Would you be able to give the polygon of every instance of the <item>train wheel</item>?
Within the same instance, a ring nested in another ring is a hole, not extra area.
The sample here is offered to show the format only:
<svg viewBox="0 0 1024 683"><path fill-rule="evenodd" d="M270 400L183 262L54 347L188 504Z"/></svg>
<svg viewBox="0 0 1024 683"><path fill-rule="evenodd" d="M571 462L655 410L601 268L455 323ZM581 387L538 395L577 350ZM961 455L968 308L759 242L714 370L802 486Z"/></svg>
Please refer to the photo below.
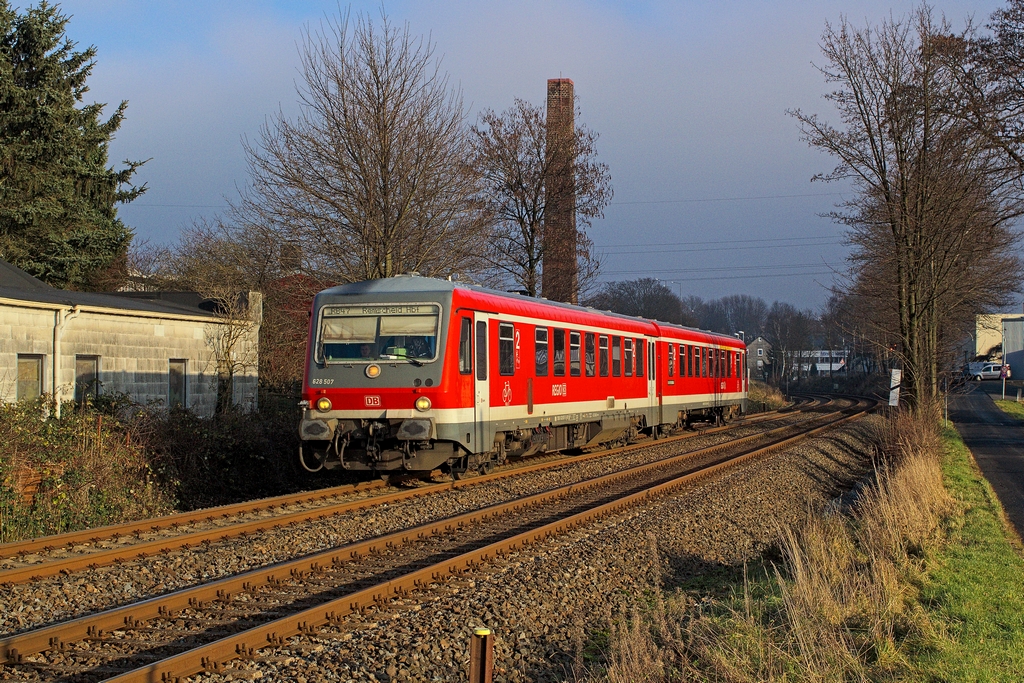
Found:
<svg viewBox="0 0 1024 683"><path fill-rule="evenodd" d="M490 474L493 470L494 465L492 461L487 461L480 464L478 470L481 475Z"/></svg>

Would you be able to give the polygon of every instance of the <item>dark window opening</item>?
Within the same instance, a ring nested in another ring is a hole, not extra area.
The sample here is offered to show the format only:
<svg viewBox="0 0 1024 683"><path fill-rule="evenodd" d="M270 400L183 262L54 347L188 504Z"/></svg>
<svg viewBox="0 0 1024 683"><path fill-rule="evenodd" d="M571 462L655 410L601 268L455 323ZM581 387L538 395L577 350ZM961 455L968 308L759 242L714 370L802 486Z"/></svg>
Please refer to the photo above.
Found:
<svg viewBox="0 0 1024 683"><path fill-rule="evenodd" d="M556 376L565 376L565 330L559 329L553 329L553 374Z"/></svg>
<svg viewBox="0 0 1024 683"><path fill-rule="evenodd" d="M622 363L621 354L621 338L617 336L612 336L612 374L615 378L621 376L621 367Z"/></svg>
<svg viewBox="0 0 1024 683"><path fill-rule="evenodd" d="M607 377L609 373L608 340L607 336L602 335L599 339L600 357L600 366L599 373L601 377Z"/></svg>
<svg viewBox="0 0 1024 683"><path fill-rule="evenodd" d="M687 367L688 361L687 346L683 344L679 344L678 347L679 369L679 377L687 377Z"/></svg>
<svg viewBox="0 0 1024 683"><path fill-rule="evenodd" d="M75 356L75 401L81 403L90 398L97 398L99 391L99 379L98 374L99 356Z"/></svg>
<svg viewBox="0 0 1024 683"><path fill-rule="evenodd" d="M460 374L467 375L472 374L472 320L467 317L462 317L460 325L459 360L459 368Z"/></svg>
<svg viewBox="0 0 1024 683"><path fill-rule="evenodd" d="M633 340L628 338L623 340L624 372L624 376L631 377L633 374Z"/></svg>
<svg viewBox="0 0 1024 683"><path fill-rule="evenodd" d="M487 326L485 321L478 321L476 324L476 363L477 367L476 374L477 379L482 381L487 379Z"/></svg>
<svg viewBox="0 0 1024 683"><path fill-rule="evenodd" d="M581 336L580 332L570 332L570 376L577 377L581 376L581 360L580 356Z"/></svg>
<svg viewBox="0 0 1024 683"><path fill-rule="evenodd" d="M637 377L644 377L644 347L646 343L644 339L636 340L636 373Z"/></svg>
<svg viewBox="0 0 1024 683"><path fill-rule="evenodd" d="M548 329L545 327L537 327L535 331L535 372L536 376L541 377L547 376L549 364L548 357Z"/></svg>
<svg viewBox="0 0 1024 683"><path fill-rule="evenodd" d="M585 373L587 377L593 377L596 373L596 344L595 335L591 333L585 333Z"/></svg>
<svg viewBox="0 0 1024 683"><path fill-rule="evenodd" d="M169 363L168 386L168 405L172 407L176 406L187 407L186 384L186 375L187 361L184 359L170 359Z"/></svg>
<svg viewBox="0 0 1024 683"><path fill-rule="evenodd" d="M499 374L503 376L510 376L514 374L514 325L502 322L499 326Z"/></svg>
<svg viewBox="0 0 1024 683"><path fill-rule="evenodd" d="M667 346L668 369L667 374L668 377L673 377L675 372L674 346L670 342Z"/></svg>

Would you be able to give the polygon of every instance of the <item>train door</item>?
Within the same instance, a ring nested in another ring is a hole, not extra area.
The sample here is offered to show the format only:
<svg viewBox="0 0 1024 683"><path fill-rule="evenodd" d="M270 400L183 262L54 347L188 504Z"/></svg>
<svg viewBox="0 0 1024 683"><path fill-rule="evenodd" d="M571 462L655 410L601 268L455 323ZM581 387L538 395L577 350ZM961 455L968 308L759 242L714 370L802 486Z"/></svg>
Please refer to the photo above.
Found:
<svg viewBox="0 0 1024 683"><path fill-rule="evenodd" d="M661 398L658 394L657 389L657 383L656 370L658 366L656 355L656 345L654 341L647 340L647 354L646 352L648 396L649 413L654 419L654 424L659 424L664 421L662 415Z"/></svg>
<svg viewBox="0 0 1024 683"><path fill-rule="evenodd" d="M491 316L477 312L475 318L474 350L475 354L474 383L474 443L471 450L477 453L490 451L493 437L488 428L489 416L489 390L488 327Z"/></svg>

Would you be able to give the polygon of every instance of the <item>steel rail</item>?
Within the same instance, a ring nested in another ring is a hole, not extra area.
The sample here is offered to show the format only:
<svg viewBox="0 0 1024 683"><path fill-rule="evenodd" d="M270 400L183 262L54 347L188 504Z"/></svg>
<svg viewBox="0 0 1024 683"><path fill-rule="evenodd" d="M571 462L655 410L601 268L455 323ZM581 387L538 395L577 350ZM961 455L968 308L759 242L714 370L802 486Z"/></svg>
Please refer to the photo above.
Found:
<svg viewBox="0 0 1024 683"><path fill-rule="evenodd" d="M800 425L788 425L760 434L753 435L631 468L463 514L297 559L223 578L207 584L184 589L142 601L0 639L0 661L16 663L24 656L59 647L66 643L99 636L105 631L137 626L151 619L170 616L179 610L215 600L228 601L232 594L248 590L267 583L274 583L282 577L299 576L317 572L322 566L342 564L366 555L372 555L394 546L409 543L433 535L564 497L669 465L725 450L795 428Z"/></svg>
<svg viewBox="0 0 1024 683"><path fill-rule="evenodd" d="M254 658L257 649L284 644L285 639L298 634L315 634L323 625L339 623L346 616L374 605L382 605L395 598L408 596L412 591L423 590L447 577L474 570L484 563L633 506L647 502L692 482L711 476L724 469L791 445L826 430L861 417L873 407L868 406L842 418L778 442L728 459L568 517L490 544L459 556L305 610L220 639L216 641L108 679L106 683L168 683L204 671L218 671L225 662L238 658Z"/></svg>
<svg viewBox="0 0 1024 683"><path fill-rule="evenodd" d="M250 533L259 533L289 525L307 522L387 504L414 499L442 491L477 485L495 480L556 467L568 463L584 462L635 450L729 430L775 418L766 413L766 417L752 418L735 424L657 440L634 444L610 450L597 451L579 456L569 456L550 461L505 469L486 475L347 501L209 529L186 532L176 536L149 540L6 569L0 571L0 584L16 584L137 559L212 542L226 540ZM234 507L246 513L267 508L266 502L283 498L298 498L300 494L266 500L258 508L249 503L210 509L209 513ZM821 407L813 401L809 406L796 408L795 413ZM327 494L328 488L320 498L336 497L342 493ZM199 514L196 519L208 520L211 514ZM360 491L381 487L365 485ZM134 526L146 526L146 521ZM182 513L181 518L192 513ZM162 521L169 518L156 518Z"/></svg>

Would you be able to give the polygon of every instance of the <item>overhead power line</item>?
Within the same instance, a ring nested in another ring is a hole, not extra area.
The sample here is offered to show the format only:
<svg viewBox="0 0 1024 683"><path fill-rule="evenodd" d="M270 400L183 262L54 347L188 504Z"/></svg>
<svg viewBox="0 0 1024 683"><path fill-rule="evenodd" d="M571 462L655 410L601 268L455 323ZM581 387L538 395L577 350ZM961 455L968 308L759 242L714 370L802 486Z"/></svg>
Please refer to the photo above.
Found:
<svg viewBox="0 0 1024 683"><path fill-rule="evenodd" d="M718 202L743 201L750 201L774 199L838 196L845 193L839 192L832 192L830 193L820 193L777 195L747 196L743 197L701 198L696 198L665 200L644 200L617 202L610 202L610 205L639 205L662 204L687 203Z"/></svg>

